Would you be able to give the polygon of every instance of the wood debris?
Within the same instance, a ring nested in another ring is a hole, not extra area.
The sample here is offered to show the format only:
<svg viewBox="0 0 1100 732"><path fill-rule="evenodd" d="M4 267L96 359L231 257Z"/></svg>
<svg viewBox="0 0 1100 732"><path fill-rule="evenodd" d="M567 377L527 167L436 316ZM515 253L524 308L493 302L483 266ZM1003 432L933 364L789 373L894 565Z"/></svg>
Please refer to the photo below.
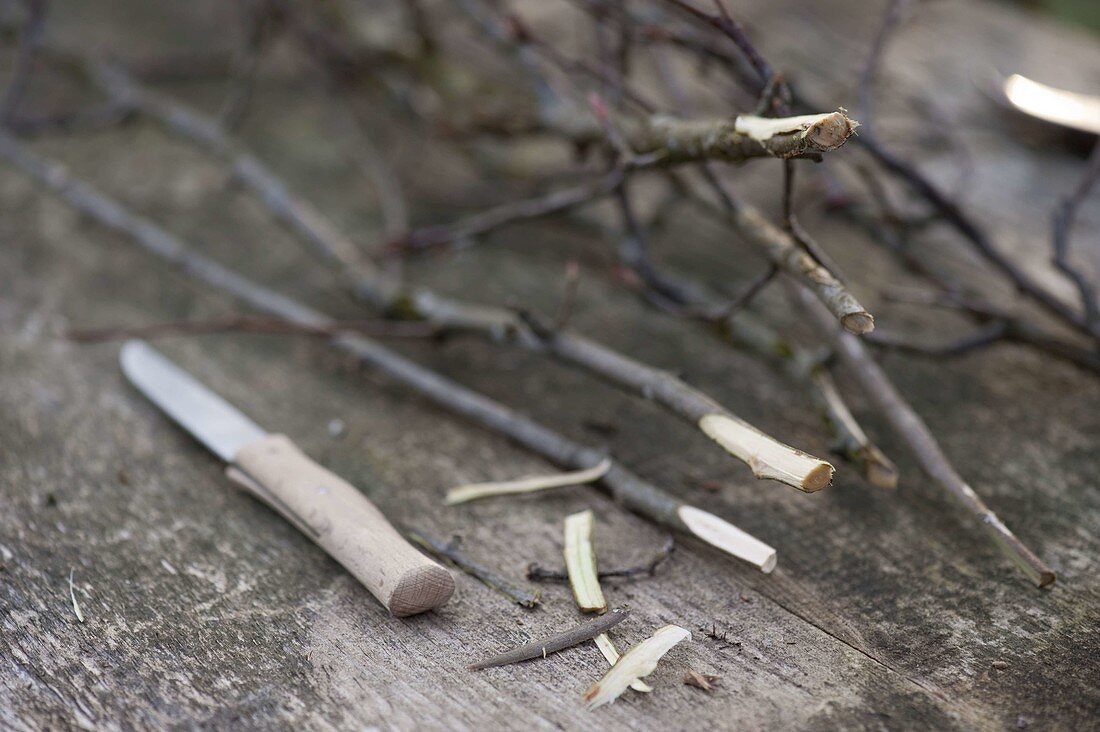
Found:
<svg viewBox="0 0 1100 732"><path fill-rule="evenodd" d="M689 669L683 678L684 685L692 686L707 691L711 691L717 684L721 677L713 674L705 674Z"/></svg>
<svg viewBox="0 0 1100 732"><path fill-rule="evenodd" d="M666 625L659 629L650 637L633 646L605 675L588 690L584 697L584 701L590 710L612 702L620 696L631 683L652 673L665 653L680 642L691 638L691 633L685 629L675 625Z"/></svg>
<svg viewBox="0 0 1100 732"><path fill-rule="evenodd" d="M594 550L591 539L594 517L591 509L567 516L564 523L564 556L566 569L577 605L584 612L604 612L608 606L599 583Z"/></svg>

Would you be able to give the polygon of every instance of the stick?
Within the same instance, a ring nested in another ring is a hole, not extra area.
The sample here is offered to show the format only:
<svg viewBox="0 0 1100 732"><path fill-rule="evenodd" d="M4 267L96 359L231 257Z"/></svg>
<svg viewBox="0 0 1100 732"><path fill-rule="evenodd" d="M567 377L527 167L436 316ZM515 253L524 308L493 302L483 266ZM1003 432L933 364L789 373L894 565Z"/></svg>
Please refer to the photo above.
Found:
<svg viewBox="0 0 1100 732"><path fill-rule="evenodd" d="M385 320L339 320L328 326L303 325L290 322L284 319L246 315L232 315L222 318L207 320L187 320L162 322L139 326L111 326L71 329L64 333L65 338L79 342L96 342L137 338L145 339L171 335L196 335L244 331L267 334L301 335L330 338L339 333L352 332L373 337L390 338L434 338L439 336L439 330L430 324L412 322L408 323Z"/></svg>
<svg viewBox="0 0 1100 732"><path fill-rule="evenodd" d="M511 664L540 657L544 658L549 654L577 645L611 629L626 619L630 612L629 608L622 606L614 609L577 627L542 640L533 641L501 654L470 665L467 669L474 671Z"/></svg>
<svg viewBox="0 0 1100 732"><path fill-rule="evenodd" d="M649 562L643 565L611 570L598 571L597 576L599 580L607 579L634 578L640 576L653 576L661 564L670 558L675 548L674 539L670 536L662 547ZM527 580L538 581L569 582L569 577L565 571L546 570L533 561L527 568Z"/></svg>
<svg viewBox="0 0 1100 732"><path fill-rule="evenodd" d="M108 228L129 237L142 248L214 288L229 293L261 311L306 326L325 327L334 322L327 316L251 281L190 249L185 243L147 219L138 216L68 174L64 166L35 155L8 134L0 130L0 155L78 210ZM432 400L439 406L505 436L561 466L580 470L594 466L606 457L598 451L575 442L494 401L421 366L357 334L343 334L332 339L332 344ZM663 526L692 535L725 552L753 564L766 573L775 568L775 550L718 517L684 503L614 463L600 482L622 506Z"/></svg>
<svg viewBox="0 0 1100 732"><path fill-rule="evenodd" d="M497 342L504 340L532 350L545 351L562 360L602 376L615 385L640 393L705 432L734 456L748 464L758 478L775 479L809 493L829 485L834 471L829 463L790 447L753 427L710 398L671 374L650 367L576 333L538 329L512 311L442 297L426 290L408 288L385 275L357 253L355 245L335 230L310 204L295 197L258 159L241 151L216 124L171 101L145 93L118 70L101 68L98 74L103 84L121 99L127 99L172 130L228 161L237 175L293 231L351 273L357 295L385 313L424 320L442 329L475 333Z"/></svg>
<svg viewBox="0 0 1100 732"><path fill-rule="evenodd" d="M858 379L868 397L902 440L907 444L914 457L931 479L956 498L965 509L976 517L1006 555L1039 587L1050 585L1056 580L1056 574L1012 533L955 470L925 423L901 396L859 339L835 329L827 315L805 288L793 286L792 291L795 299L820 330L828 335L838 355L854 377Z"/></svg>
<svg viewBox="0 0 1100 732"><path fill-rule="evenodd" d="M439 558L446 560L454 566L478 580L488 587L501 593L517 604L525 608L536 608L540 602L540 592L532 591L518 584L471 558L459 549L457 537L449 543L432 537L413 527L405 527L403 533L412 541Z"/></svg>

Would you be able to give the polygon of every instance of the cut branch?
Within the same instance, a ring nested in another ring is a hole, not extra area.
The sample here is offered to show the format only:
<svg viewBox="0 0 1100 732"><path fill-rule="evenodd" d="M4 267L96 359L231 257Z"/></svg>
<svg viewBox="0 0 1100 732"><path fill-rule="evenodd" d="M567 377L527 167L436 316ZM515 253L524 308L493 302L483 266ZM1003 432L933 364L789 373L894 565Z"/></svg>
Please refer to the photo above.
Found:
<svg viewBox="0 0 1100 732"><path fill-rule="evenodd" d="M37 156L8 134L0 131L0 156L53 192L61 199L105 227L129 237L142 248L210 286L227 293L261 311L303 326L326 327L335 322L325 315L251 281L189 248L185 243L151 221L133 213L81 181L71 177L63 165ZM496 402L411 361L373 341L355 334L341 334L333 339L331 344L382 372L445 409L469 419L512 440L560 466L575 469L592 468L607 456L573 441ZM729 554L749 561L768 573L775 565L775 550L718 517L684 503L615 463L600 481L618 503L660 525L689 534Z"/></svg>
<svg viewBox="0 0 1100 732"><path fill-rule="evenodd" d="M743 162L755 158L814 158L841 147L856 130L858 124L841 110L834 112L776 119L747 115L717 120L687 120L661 115L654 115L641 120L618 115L614 120L615 129L620 130L626 145L637 155L651 155L665 165L712 160L730 162ZM551 128L574 142L583 144L603 141L606 136L600 125L577 112L575 120L571 111L560 114L548 122Z"/></svg>
<svg viewBox="0 0 1100 732"><path fill-rule="evenodd" d="M828 334L839 357L855 378L859 381L868 397L894 430L898 437L906 443L914 457L929 477L958 500L964 509L976 517L981 525L1010 559L1040 588L1049 585L1056 580L1055 573L1011 532L956 471L931 432L919 416L900 395L859 339L835 329L828 315L805 288L793 285L793 295L804 311L823 333Z"/></svg>
<svg viewBox="0 0 1100 732"><path fill-rule="evenodd" d="M817 297L840 322L848 332L859 335L871 332L874 328L874 318L844 285L823 265L816 260L787 232L772 224L755 208L741 203L731 215L732 222L739 233L764 250L771 261L813 291Z"/></svg>
<svg viewBox="0 0 1100 732"><path fill-rule="evenodd" d="M241 151L213 122L170 100L145 93L117 69L102 68L99 76L118 97L127 99L177 133L200 144L211 153L226 160L239 177L290 229L348 270L358 295L375 307L392 316L424 320L441 329L478 333L495 341L510 341L529 349L547 351L555 357L599 375L618 386L632 390L655 401L708 434L733 455L747 463L758 477L775 479L805 491L819 490L830 483L834 468L828 463L788 446L757 430L709 397L670 374L642 364L579 334L533 327L533 322L505 309L444 298L432 292L405 287L358 255L355 245L337 232L310 204L294 196L258 159ZM621 180L621 173L612 172L604 184L614 188ZM707 428L701 421L709 416Z"/></svg>

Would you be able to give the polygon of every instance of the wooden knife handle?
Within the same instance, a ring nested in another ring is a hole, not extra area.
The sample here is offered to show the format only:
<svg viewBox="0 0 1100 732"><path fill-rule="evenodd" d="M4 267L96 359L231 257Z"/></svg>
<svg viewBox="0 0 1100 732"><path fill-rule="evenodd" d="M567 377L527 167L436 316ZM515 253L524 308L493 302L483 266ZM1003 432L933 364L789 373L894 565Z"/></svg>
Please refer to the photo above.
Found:
<svg viewBox="0 0 1100 732"><path fill-rule="evenodd" d="M239 450L233 461L245 475L230 467L230 475L303 531L363 584L394 616L403 617L433 609L447 602L454 590L454 582L450 572L421 553L400 535L375 506L355 487L311 460L287 436L274 434L248 444Z"/></svg>

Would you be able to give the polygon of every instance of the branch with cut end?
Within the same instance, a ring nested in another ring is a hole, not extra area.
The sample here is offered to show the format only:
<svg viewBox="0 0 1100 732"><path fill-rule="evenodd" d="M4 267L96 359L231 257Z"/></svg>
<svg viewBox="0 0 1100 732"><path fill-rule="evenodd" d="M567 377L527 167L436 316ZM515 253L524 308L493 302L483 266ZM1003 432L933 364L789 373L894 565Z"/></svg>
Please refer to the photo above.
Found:
<svg viewBox="0 0 1100 732"><path fill-rule="evenodd" d="M730 215L730 221L741 235L764 250L771 261L811 290L848 332L859 335L871 332L874 328L874 318L855 297L826 267L816 260L787 232L772 224L755 208L741 203Z"/></svg>
<svg viewBox="0 0 1100 732"><path fill-rule="evenodd" d="M191 249L184 242L151 221L137 215L68 173L64 166L36 155L8 134L0 131L0 156L76 209L105 227L130 238L143 249L210 286L242 300L258 310L300 325L322 327L335 322L325 315L251 281ZM592 468L607 456L573 441L504 406L411 361L373 341L355 334L342 334L331 340L334 346L382 372L445 409L469 419L512 440L560 466L575 469ZM776 566L775 550L722 519L683 502L614 463L600 481L616 501L629 510L670 529L692 535L726 553L751 563L768 573Z"/></svg>
<svg viewBox="0 0 1100 732"><path fill-rule="evenodd" d="M831 340L837 354L853 376L859 381L869 399L893 428L898 437L907 444L913 456L932 480L956 498L964 509L978 519L981 525L1008 557L1040 588L1055 582L1055 573L1010 531L957 472L924 422L898 392L860 340L835 328L826 312L805 288L792 284L792 295L807 315Z"/></svg>
<svg viewBox="0 0 1100 732"><path fill-rule="evenodd" d="M647 257L642 231L634 219L627 199L623 198L623 210L628 226L622 254L624 264L639 277L649 301L679 316L692 318L713 327L728 340L764 359L778 364L787 376L805 385L822 418L834 435L834 450L857 466L872 485L893 489L897 482L898 470L894 464L865 434L844 401L820 359L785 339L758 318L710 294L701 283L670 277L657 271ZM726 218L717 208L706 204L702 210ZM691 195L691 200L704 204L697 196Z"/></svg>
<svg viewBox="0 0 1100 732"><path fill-rule="evenodd" d="M863 475L874 486L890 489L896 487L899 476L898 468L866 434L852 413L821 358L786 339L756 316L748 312L740 312L719 323L719 332L733 344L778 365L789 378L804 385L822 420L833 435L832 447L839 454L858 467Z"/></svg>
<svg viewBox="0 0 1100 732"><path fill-rule="evenodd" d="M292 230L350 272L357 294L374 306L393 316L424 320L440 328L481 334L495 341L507 340L535 350L544 350L562 360L598 374L614 384L647 396L702 430L734 456L748 463L758 477L778 480L804 491L819 490L830 483L833 471L831 464L785 445L748 424L710 398L674 376L642 364L578 334L531 327L533 323L508 310L445 298L425 290L411 289L395 281L358 255L356 245L340 234L309 204L293 195L258 159L241 151L215 123L163 97L147 94L117 69L100 68L100 78L118 97L127 99L177 133L196 142L215 155L227 160L244 185L250 188Z"/></svg>
<svg viewBox="0 0 1100 732"><path fill-rule="evenodd" d="M624 142L634 154L654 156L661 164L668 165L705 161L742 162L756 158L813 158L840 148L855 132L859 124L842 110L834 112L783 118L768 118L749 115L739 115L729 119L691 120L662 115L653 115L640 120L624 116L615 117L614 124L621 134ZM578 144L598 143L605 139L604 129L588 116L568 108L546 122L551 129Z"/></svg>

